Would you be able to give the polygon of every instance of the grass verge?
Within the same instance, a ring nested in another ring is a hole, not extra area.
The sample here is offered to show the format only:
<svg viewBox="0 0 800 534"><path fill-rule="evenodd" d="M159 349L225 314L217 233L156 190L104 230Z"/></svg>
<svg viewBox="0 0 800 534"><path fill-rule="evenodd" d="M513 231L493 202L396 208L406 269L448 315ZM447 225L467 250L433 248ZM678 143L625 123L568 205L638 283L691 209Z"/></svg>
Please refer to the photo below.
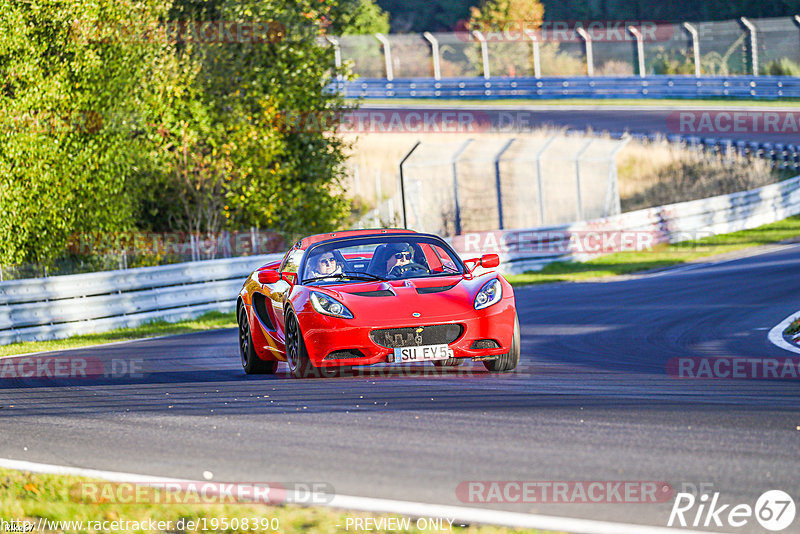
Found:
<svg viewBox="0 0 800 534"><path fill-rule="evenodd" d="M211 504L187 504L197 500L197 494L177 494L143 488L141 493L131 491L133 485L100 482L76 476L42 474L0 469L0 517L5 521L25 522L37 528L41 518L51 521L50 527L41 530L71 533L90 533L99 532L114 533L179 531L178 522L183 519L183 532L202 532L203 521L207 530L231 533L278 532L287 534L298 533L333 533L345 531L348 519L364 518L399 517L338 510L321 507L277 506L243 503ZM487 526L457 527L452 531L467 534L501 534L515 532L544 532L540 531ZM138 502L124 504L111 501L126 500L133 495L139 495ZM57 528L51 524L56 521L71 521L73 525ZM411 528L402 532L431 532L414 528L416 520L410 519ZM165 528L154 530L150 528L151 523L165 522ZM396 529L370 530L374 532L398 532ZM228 528L223 528L222 518L227 519ZM185 528L192 522L199 528ZM171 504L162 504L167 498Z"/></svg>
<svg viewBox="0 0 800 534"><path fill-rule="evenodd" d="M235 327L236 323L235 313L209 312L195 319L172 323L161 320L150 322L137 327L118 329L100 333L75 336L66 339L36 342L23 342L0 346L0 357L43 351L52 351L134 339L140 339L165 335L188 333L206 330Z"/></svg>
<svg viewBox="0 0 800 534"><path fill-rule="evenodd" d="M777 222L752 229L728 234L722 234L700 239L656 247L649 251L615 253L598 257L585 262L555 262L547 265L541 270L506 276L510 283L515 286L557 282L575 282L638 272L684 264L701 259L763 245L780 242L800 236L800 216L795 216Z"/></svg>

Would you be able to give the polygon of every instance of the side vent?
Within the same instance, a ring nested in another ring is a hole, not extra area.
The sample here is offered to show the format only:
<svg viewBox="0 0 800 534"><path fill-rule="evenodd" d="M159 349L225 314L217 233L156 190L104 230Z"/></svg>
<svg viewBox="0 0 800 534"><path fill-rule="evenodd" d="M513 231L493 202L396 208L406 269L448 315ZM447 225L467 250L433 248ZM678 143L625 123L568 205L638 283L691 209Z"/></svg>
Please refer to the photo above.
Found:
<svg viewBox="0 0 800 534"><path fill-rule="evenodd" d="M260 321L265 325L267 329L275 331L275 327L270 318L267 308L266 296L257 292L253 294L252 300L255 312Z"/></svg>

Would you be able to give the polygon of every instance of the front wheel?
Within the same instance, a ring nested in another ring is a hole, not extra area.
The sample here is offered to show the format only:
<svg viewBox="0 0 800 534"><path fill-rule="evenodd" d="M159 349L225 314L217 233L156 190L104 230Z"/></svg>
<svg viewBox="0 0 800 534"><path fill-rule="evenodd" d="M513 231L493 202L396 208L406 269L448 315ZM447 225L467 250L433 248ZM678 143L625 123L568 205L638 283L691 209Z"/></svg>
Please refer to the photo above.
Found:
<svg viewBox="0 0 800 534"><path fill-rule="evenodd" d="M286 360L292 377L297 378L329 377L335 375L335 369L317 367L312 364L309 358L296 315L290 311L287 315L285 320L286 328Z"/></svg>
<svg viewBox="0 0 800 534"><path fill-rule="evenodd" d="M278 366L278 361L266 361L259 358L255 351L247 313L244 306L240 306L238 316L240 357L243 368L246 374L274 374Z"/></svg>
<svg viewBox="0 0 800 534"><path fill-rule="evenodd" d="M483 361L484 365L489 372L505 372L513 370L518 365L520 357L520 329L518 317L515 313L515 318L514 329L511 347L508 353L500 356L496 359Z"/></svg>

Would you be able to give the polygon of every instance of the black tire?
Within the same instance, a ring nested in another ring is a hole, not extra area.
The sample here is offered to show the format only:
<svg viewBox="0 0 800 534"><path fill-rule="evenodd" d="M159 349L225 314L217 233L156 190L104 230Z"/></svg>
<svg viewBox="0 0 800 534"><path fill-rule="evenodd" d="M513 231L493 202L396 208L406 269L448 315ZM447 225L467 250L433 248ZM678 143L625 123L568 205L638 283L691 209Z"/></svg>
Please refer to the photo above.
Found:
<svg viewBox="0 0 800 534"><path fill-rule="evenodd" d="M521 343L520 336L520 329L518 317L515 313L514 332L511 347L508 353L500 356L496 359L483 361L484 365L489 372L507 372L512 370L517 367L520 357L520 347Z"/></svg>
<svg viewBox="0 0 800 534"><path fill-rule="evenodd" d="M327 368L314 366L309 359L304 340L299 325L299 323L294 313L291 310L286 316L285 322L286 336L286 358L290 373L293 378L303 379L304 378L325 378L335 376L336 372L335 368Z"/></svg>
<svg viewBox="0 0 800 534"><path fill-rule="evenodd" d="M464 362L465 358L449 358L445 360L436 360L432 361L433 365L438 368L452 367L456 367L460 366Z"/></svg>
<svg viewBox="0 0 800 534"><path fill-rule="evenodd" d="M239 309L238 315L240 356L243 368L246 374L274 374L278 366L278 361L266 361L259 358L255 351L246 311L243 304Z"/></svg>

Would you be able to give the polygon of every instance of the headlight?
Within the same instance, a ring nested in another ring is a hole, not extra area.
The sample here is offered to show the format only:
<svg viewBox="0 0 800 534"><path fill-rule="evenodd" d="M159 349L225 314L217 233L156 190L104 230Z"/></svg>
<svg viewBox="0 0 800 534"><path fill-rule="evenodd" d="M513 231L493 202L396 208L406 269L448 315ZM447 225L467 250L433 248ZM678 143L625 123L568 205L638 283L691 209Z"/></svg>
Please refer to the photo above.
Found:
<svg viewBox="0 0 800 534"><path fill-rule="evenodd" d="M310 297L314 309L319 313L335 317L351 319L353 318L352 312L341 303L334 298L318 292L311 292Z"/></svg>
<svg viewBox="0 0 800 534"><path fill-rule="evenodd" d="M476 296L474 302L474 308L477 310L485 308L499 302L502 296L502 288L498 278L495 278L484 284Z"/></svg>

